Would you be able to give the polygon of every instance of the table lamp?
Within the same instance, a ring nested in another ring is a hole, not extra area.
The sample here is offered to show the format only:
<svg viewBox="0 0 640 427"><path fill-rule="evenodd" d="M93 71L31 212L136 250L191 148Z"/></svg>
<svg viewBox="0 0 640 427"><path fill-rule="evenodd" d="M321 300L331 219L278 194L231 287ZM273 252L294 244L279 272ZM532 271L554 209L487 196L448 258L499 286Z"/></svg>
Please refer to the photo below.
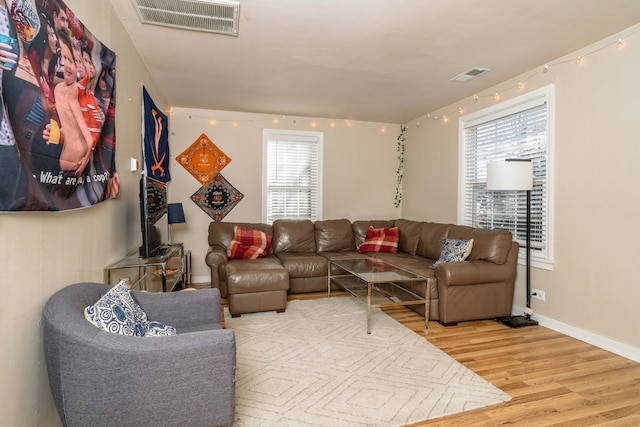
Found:
<svg viewBox="0 0 640 427"><path fill-rule="evenodd" d="M182 203L169 203L168 206L168 213L169 235L169 240L172 244L172 230L173 224L185 223L185 217Z"/></svg>
<svg viewBox="0 0 640 427"><path fill-rule="evenodd" d="M531 239L531 192L533 188L533 165L530 159L507 159L507 160L487 163L487 190L496 191L526 191L526 306L524 316L510 316L499 319L501 323L513 328L517 328L525 326L533 326L539 323L531 318L531 294L530 273Z"/></svg>

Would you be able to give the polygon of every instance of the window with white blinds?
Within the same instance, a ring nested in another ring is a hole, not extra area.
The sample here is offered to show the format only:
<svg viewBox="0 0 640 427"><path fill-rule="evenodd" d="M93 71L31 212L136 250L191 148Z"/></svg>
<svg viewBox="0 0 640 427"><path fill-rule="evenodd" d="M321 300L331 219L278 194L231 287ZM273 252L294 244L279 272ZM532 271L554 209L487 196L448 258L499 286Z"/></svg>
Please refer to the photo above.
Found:
<svg viewBox="0 0 640 427"><path fill-rule="evenodd" d="M526 191L490 191L486 189L487 167L488 162L510 159L531 159L533 166L534 181L531 196L531 256L533 261L538 261L543 264L551 261L549 165L550 165L550 104L552 100L552 88L548 87L495 107L487 109L473 115L461 122L461 174L460 203L459 222L474 227L497 229L503 229L511 231L523 250L526 244Z"/></svg>
<svg viewBox="0 0 640 427"><path fill-rule="evenodd" d="M277 219L308 219L313 221L321 219L321 169L323 133L319 132L273 130L265 128L263 135L263 221L270 224Z"/></svg>

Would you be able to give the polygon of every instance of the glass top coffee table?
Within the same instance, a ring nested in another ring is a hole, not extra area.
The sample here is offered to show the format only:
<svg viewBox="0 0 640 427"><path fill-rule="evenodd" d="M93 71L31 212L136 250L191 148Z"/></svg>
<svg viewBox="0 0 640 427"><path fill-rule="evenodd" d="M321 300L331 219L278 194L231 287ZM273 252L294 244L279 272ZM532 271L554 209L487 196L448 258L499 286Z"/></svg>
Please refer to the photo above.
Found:
<svg viewBox="0 0 640 427"><path fill-rule="evenodd" d="M330 297L332 283L336 284L358 298L366 302L367 306L367 333L371 334L371 308L399 305L410 305L425 304L425 329L428 328L430 297L430 279L375 258L368 257L366 258L352 258L334 259L329 261L328 292ZM420 296L402 287L402 283L423 282L425 287L425 297Z"/></svg>

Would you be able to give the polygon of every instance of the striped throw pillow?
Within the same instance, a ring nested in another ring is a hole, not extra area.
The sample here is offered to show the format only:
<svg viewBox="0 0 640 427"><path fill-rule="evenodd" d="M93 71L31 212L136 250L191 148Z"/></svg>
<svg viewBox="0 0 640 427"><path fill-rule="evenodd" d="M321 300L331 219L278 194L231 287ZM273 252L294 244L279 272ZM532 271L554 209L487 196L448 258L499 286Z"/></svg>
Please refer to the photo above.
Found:
<svg viewBox="0 0 640 427"><path fill-rule="evenodd" d="M272 236L271 234L267 234L259 230L247 229L238 226L234 226L234 238L230 243L227 249L227 255L232 259L256 259L266 256L269 252L271 246Z"/></svg>
<svg viewBox="0 0 640 427"><path fill-rule="evenodd" d="M358 251L359 253L374 252L389 252L396 253L398 249L399 233L398 227L388 228L387 227L381 228L374 228L373 226L369 226L364 242L359 246Z"/></svg>

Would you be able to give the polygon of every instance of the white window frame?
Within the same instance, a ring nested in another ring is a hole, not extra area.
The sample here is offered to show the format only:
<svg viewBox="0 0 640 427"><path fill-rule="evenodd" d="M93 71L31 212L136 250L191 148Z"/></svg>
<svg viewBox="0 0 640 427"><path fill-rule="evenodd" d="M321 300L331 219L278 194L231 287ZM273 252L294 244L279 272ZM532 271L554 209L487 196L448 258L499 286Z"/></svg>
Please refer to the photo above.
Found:
<svg viewBox="0 0 640 427"><path fill-rule="evenodd" d="M467 115L459 119L459 136L458 223L473 226L472 213L468 209L473 208L471 200L473 188L486 183L486 163L478 163L476 170L478 179L473 183L467 181L467 165L465 160L468 154L466 145L467 129L540 106L546 105L547 124L546 153L546 176L537 175L534 160L534 189L532 193L532 203L535 203L536 185L540 188L546 188L546 199L542 209L538 216L543 222L542 233L545 243L543 248L537 247L532 242L531 261L531 266L549 270L553 269L553 152L554 118L554 86L550 85L501 103ZM492 160L504 160L508 158L527 158L526 153L508 153L505 158L496 158ZM514 233L514 238L521 244L519 262L524 264L525 240L517 239ZM526 200L526 193L522 191L520 196ZM522 206L522 202L518 202L518 206ZM520 209L517 214L522 214Z"/></svg>
<svg viewBox="0 0 640 427"><path fill-rule="evenodd" d="M279 140L287 143L314 144L316 151L316 164L311 167L310 173L316 175L309 178L310 185L303 188L310 192L312 200L311 205L311 215L298 215L294 214L285 216L289 219L308 219L314 221L322 219L322 176L323 132L302 131L271 129L263 129L263 152L262 157L263 161L262 202L262 221L265 223L272 223L273 221L283 217L271 215L269 211L270 202L271 186L269 182L269 144ZM290 188L295 191L299 189L294 186Z"/></svg>

